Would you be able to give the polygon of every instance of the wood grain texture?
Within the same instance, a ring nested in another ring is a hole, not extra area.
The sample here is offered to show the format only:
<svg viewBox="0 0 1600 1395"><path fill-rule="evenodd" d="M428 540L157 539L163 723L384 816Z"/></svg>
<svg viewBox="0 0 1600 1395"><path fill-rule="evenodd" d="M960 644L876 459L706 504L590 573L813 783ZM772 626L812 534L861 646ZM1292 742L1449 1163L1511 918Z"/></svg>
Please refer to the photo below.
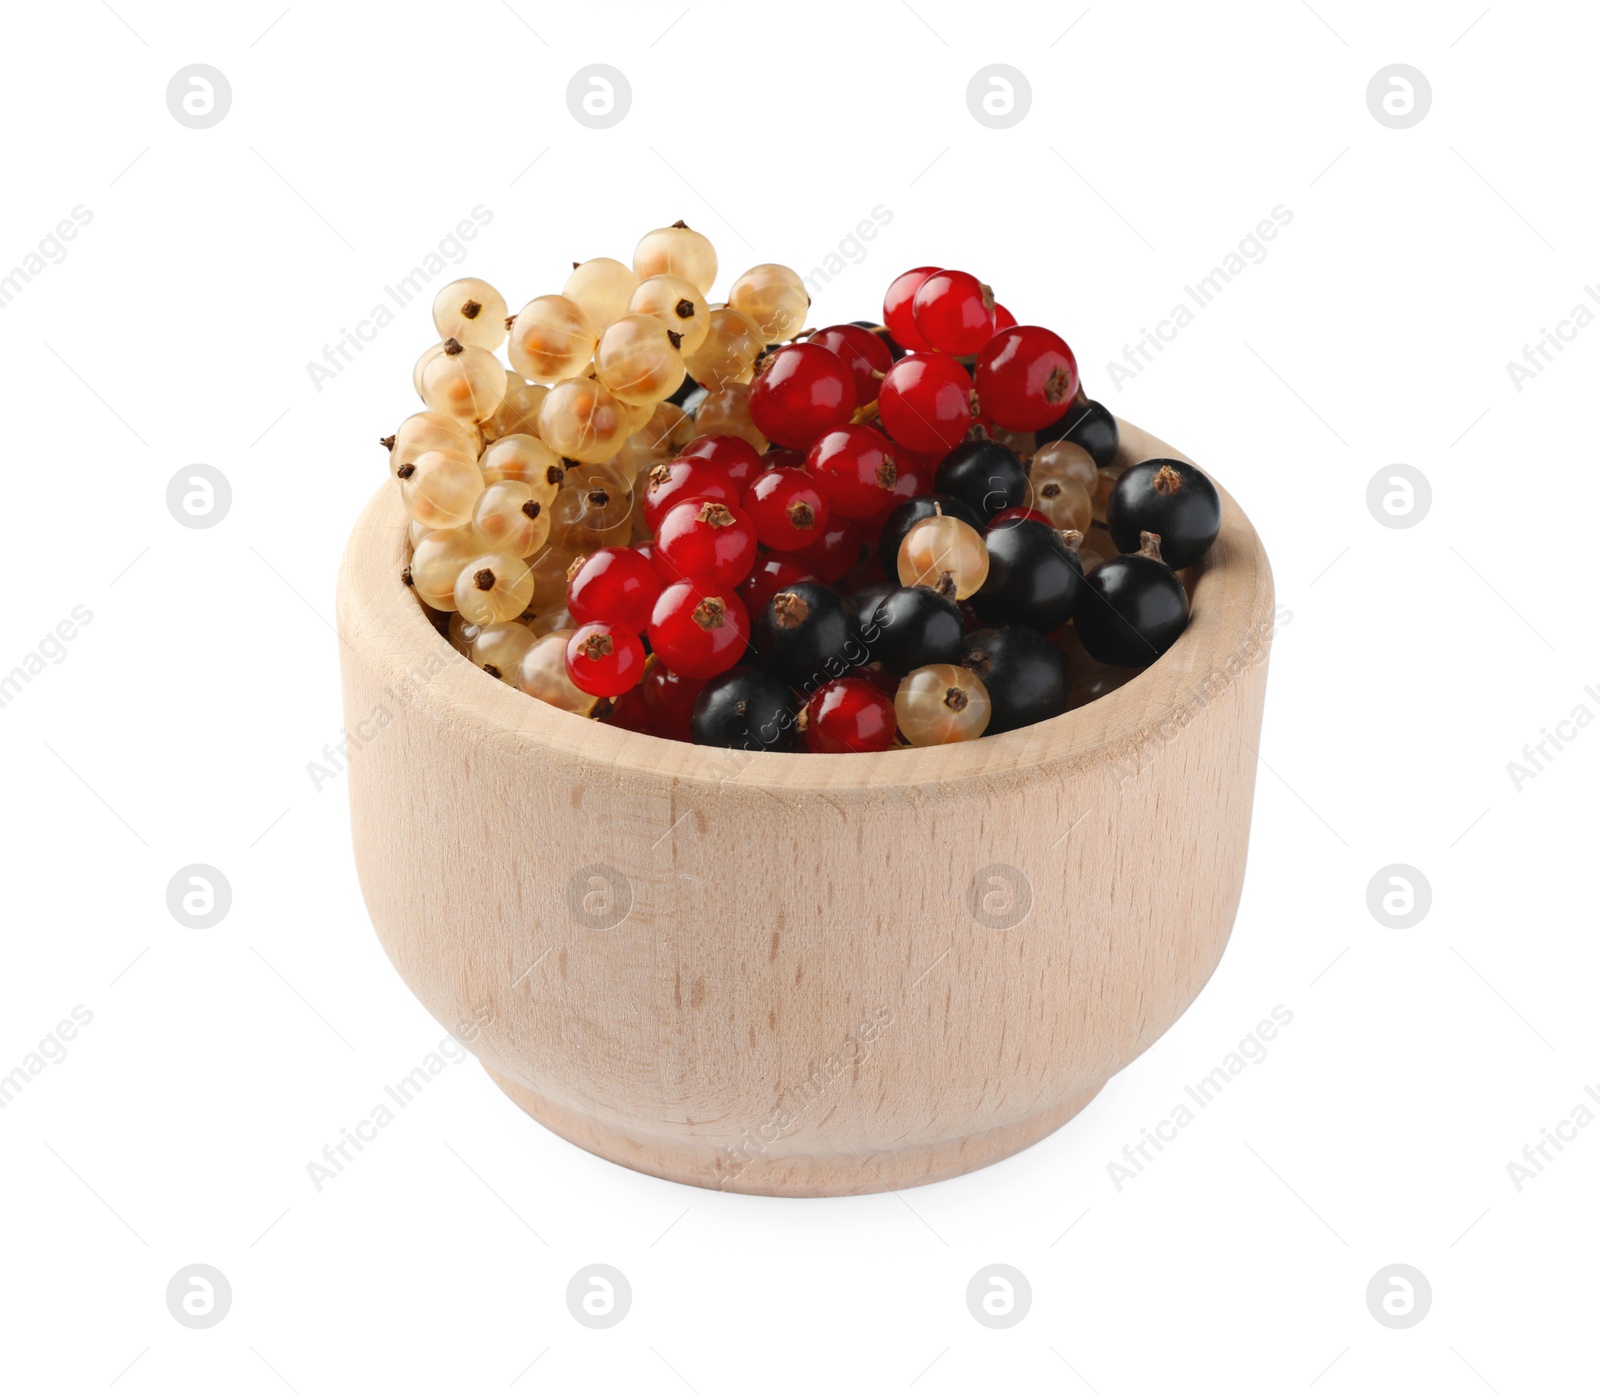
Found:
<svg viewBox="0 0 1600 1395"><path fill-rule="evenodd" d="M957 746L845 756L718 752L622 731L559 712L483 675L446 645L401 582L406 523L394 489L384 486L351 536L338 587L353 836L362 888L378 935L402 978L439 1022L464 1037L505 1092L534 1118L587 1150L644 1172L702 1186L796 1197L858 1193L935 1181L997 1161L1057 1129L1182 1014L1216 967L1232 926L1243 879L1274 603L1270 568L1254 529L1224 491L1222 534L1197 572L1191 626L1164 658L1110 695L1046 723ZM1124 422L1125 461L1180 454Z"/></svg>

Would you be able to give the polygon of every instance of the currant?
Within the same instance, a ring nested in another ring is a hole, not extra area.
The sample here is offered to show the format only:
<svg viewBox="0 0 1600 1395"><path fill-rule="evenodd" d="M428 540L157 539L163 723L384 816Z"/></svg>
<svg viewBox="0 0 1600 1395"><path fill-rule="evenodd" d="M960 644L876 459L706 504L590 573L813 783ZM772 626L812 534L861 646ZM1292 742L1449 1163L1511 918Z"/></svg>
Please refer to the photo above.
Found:
<svg viewBox="0 0 1600 1395"><path fill-rule="evenodd" d="M757 534L748 516L732 504L699 497L675 503L662 515L655 539L654 566L664 582L692 578L732 589L745 579L753 567L757 549Z"/></svg>
<svg viewBox="0 0 1600 1395"><path fill-rule="evenodd" d="M962 652L964 628L961 612L955 602L924 586L898 587L879 603L862 629L874 660L899 677L928 664L957 662Z"/></svg>
<svg viewBox="0 0 1600 1395"><path fill-rule="evenodd" d="M639 635L648 629L655 602L664 587L650 559L632 548L603 547L575 562L567 586L567 607L574 618L582 623L603 622Z"/></svg>
<svg viewBox="0 0 1600 1395"><path fill-rule="evenodd" d="M736 590L748 614L759 614L774 594L803 581L816 582L821 579L809 565L788 555L769 554L758 558L750 574Z"/></svg>
<svg viewBox="0 0 1600 1395"><path fill-rule="evenodd" d="M562 710L584 716L591 715L600 700L595 696L584 692L573 683L567 671L566 656L567 644L574 630L556 629L539 636L523 657L516 672L516 685L524 692Z"/></svg>
<svg viewBox="0 0 1600 1395"><path fill-rule="evenodd" d="M599 330L630 312L630 301L640 283L631 268L612 257L596 257L575 265L563 288L563 295L581 307L590 325Z"/></svg>
<svg viewBox="0 0 1600 1395"><path fill-rule="evenodd" d="M749 638L749 619L735 592L708 581L687 580L674 582L664 588L653 609L649 633L650 646L663 663L676 672L690 678L709 678L734 666L743 654Z"/></svg>
<svg viewBox="0 0 1600 1395"><path fill-rule="evenodd" d="M568 546L551 543L527 561L535 582L535 593L540 599L540 612L555 608L564 609L570 570L582 554Z"/></svg>
<svg viewBox="0 0 1600 1395"><path fill-rule="evenodd" d="M695 744L752 751L791 751L796 749L798 720L795 694L775 676L752 667L740 666L711 678L699 692L691 717L691 735Z"/></svg>
<svg viewBox="0 0 1600 1395"><path fill-rule="evenodd" d="M389 450L391 474L395 473L407 463L413 463L426 452L438 451L468 459L476 459L475 444L470 427L437 412L427 410L410 415L402 422L393 435L382 442Z"/></svg>
<svg viewBox="0 0 1600 1395"><path fill-rule="evenodd" d="M481 553L463 566L455 581L454 592L455 606L466 621L485 626L515 619L527 609L534 593L534 580L530 569L523 559L504 552Z"/></svg>
<svg viewBox="0 0 1600 1395"><path fill-rule="evenodd" d="M935 491L958 498L986 521L1003 510L1024 505L1029 500L1029 478L1015 452L996 441L983 438L961 442L944 456L937 467L934 483Z"/></svg>
<svg viewBox="0 0 1600 1395"><path fill-rule="evenodd" d="M1144 667L1166 652L1184 631L1188 620L1188 599L1180 579L1161 558L1160 538L1147 532L1141 540L1141 552L1111 557L1086 578L1085 591L1074 620L1078 636L1086 651L1100 663L1120 667Z"/></svg>
<svg viewBox="0 0 1600 1395"><path fill-rule="evenodd" d="M846 364L830 350L806 341L783 346L762 359L749 393L749 412L756 426L769 440L796 450L806 450L822 435L847 423L856 406L855 380Z"/></svg>
<svg viewBox="0 0 1600 1395"><path fill-rule="evenodd" d="M999 425L1017 431L1037 430L1057 420L1071 403L1077 391L1079 379L1076 361L1067 343L1051 330L1037 326L1014 326L995 334L977 353L975 378L978 398L985 412Z"/></svg>
<svg viewBox="0 0 1600 1395"><path fill-rule="evenodd" d="M691 724L694 705L707 680L690 678L675 672L657 660L650 665L640 689L652 733L663 738L687 743L693 740Z"/></svg>
<svg viewBox="0 0 1600 1395"><path fill-rule="evenodd" d="M420 369L422 399L430 409L459 422L479 422L490 418L500 405L506 389L506 373L492 351L481 347L462 345L457 339L445 340L442 352L428 360Z"/></svg>
<svg viewBox="0 0 1600 1395"><path fill-rule="evenodd" d="M500 437L485 448L479 462L486 483L516 481L528 485L532 498L546 508L552 503L567 474L561 457L535 436L516 433Z"/></svg>
<svg viewBox="0 0 1600 1395"><path fill-rule="evenodd" d="M1046 478L1057 478L1074 482L1091 494L1098 481L1098 467L1093 457L1084 447L1066 439L1050 440L1032 449L1028 475L1036 487Z"/></svg>
<svg viewBox="0 0 1600 1395"><path fill-rule="evenodd" d="M610 324L599 339L594 358L597 379L621 401L630 405L653 407L667 397L682 380L684 369L679 347L682 339L663 322L651 315L624 315Z"/></svg>
<svg viewBox="0 0 1600 1395"><path fill-rule="evenodd" d="M508 353L512 367L529 382L549 384L576 377L584 372L593 356L599 335L581 305L565 295L545 295L532 300L519 311L510 329Z"/></svg>
<svg viewBox="0 0 1600 1395"><path fill-rule="evenodd" d="M962 521L975 531L983 529L983 520L965 504L949 495L925 494L900 503L890 512L883 523L878 545L878 556L885 572L891 576L898 577L898 560L901 544L914 524L939 513Z"/></svg>
<svg viewBox="0 0 1600 1395"><path fill-rule="evenodd" d="M709 312L707 334L700 347L685 358L685 367L695 381L714 391L732 383L749 382L755 364L765 347L765 341L754 320L733 307L720 307Z"/></svg>
<svg viewBox="0 0 1600 1395"><path fill-rule="evenodd" d="M928 586L952 601L964 601L980 589L988 575L989 559L983 539L974 528L956 517L936 513L913 524L905 534L898 552L896 573L903 586Z"/></svg>
<svg viewBox="0 0 1600 1395"><path fill-rule="evenodd" d="M807 547L784 556L808 566L828 583L838 582L860 561L865 541L855 521L836 516L830 516L818 539Z"/></svg>
<svg viewBox="0 0 1600 1395"><path fill-rule="evenodd" d="M1036 440L1041 446L1055 440L1066 440L1088 451L1099 469L1108 469L1115 463L1119 442L1119 435L1115 416L1101 404L1091 400L1073 406L1055 421L1036 430Z"/></svg>
<svg viewBox="0 0 1600 1395"><path fill-rule="evenodd" d="M973 609L988 625L1021 624L1046 634L1067 622L1078 603L1083 581L1079 559L1056 530L1044 523L1023 519L990 529L985 538L990 567L984 585L972 598Z"/></svg>
<svg viewBox="0 0 1600 1395"><path fill-rule="evenodd" d="M981 737L988 723L992 703L984 684L971 670L951 664L935 664L916 669L901 680L893 703L900 732L912 746L934 746Z"/></svg>
<svg viewBox="0 0 1600 1395"><path fill-rule="evenodd" d="M801 469L782 466L768 470L756 477L744 491L742 508L753 524L759 543L777 551L795 551L803 549L816 539L827 524L829 504L816 478Z"/></svg>
<svg viewBox="0 0 1600 1395"><path fill-rule="evenodd" d="M810 297L800 277L791 268L778 264L761 264L745 272L729 288L726 303L748 315L759 327L767 343L778 343L792 338L803 326L810 307Z"/></svg>
<svg viewBox="0 0 1600 1395"><path fill-rule="evenodd" d="M469 644L468 656L473 663L491 676L513 686L522 660L537 638L527 625L517 620L477 627ZM466 622L458 612L451 620L461 619L465 628Z"/></svg>
<svg viewBox="0 0 1600 1395"><path fill-rule="evenodd" d="M688 499L704 499L730 504L739 504L743 492L723 468L708 458L696 456L681 456L675 459L655 465L646 473L642 505L645 522L652 534L658 529L662 518L673 505Z"/></svg>
<svg viewBox="0 0 1600 1395"><path fill-rule="evenodd" d="M923 337L915 322L914 313L914 298L924 281L941 269L933 267L919 267L901 274L889 286L883 305L884 323L889 333L900 347L909 351L926 351L933 347Z"/></svg>
<svg viewBox="0 0 1600 1395"><path fill-rule="evenodd" d="M434 450L422 453L414 462L402 465L397 471L404 508L412 519L432 529L450 529L470 524L474 508L485 487L483 475L475 462L453 453Z"/></svg>
<svg viewBox="0 0 1600 1395"><path fill-rule="evenodd" d="M568 474L567 483L550 506L551 540L560 546L586 552L597 547L627 543L631 533L632 500L630 487L619 482L616 475L600 466L578 467Z"/></svg>
<svg viewBox="0 0 1600 1395"><path fill-rule="evenodd" d="M1169 459L1152 459L1133 465L1122 474L1110 492L1106 510L1108 530L1119 549L1126 553L1137 549L1142 532L1156 533L1160 538L1161 551L1169 566L1177 570L1199 560L1212 545L1221 527L1220 497L1214 485L1202 472L1188 462Z"/></svg>
<svg viewBox="0 0 1600 1395"><path fill-rule="evenodd" d="M641 281L650 277L667 274L682 277L696 286L703 295L708 295L715 280L718 264L714 247L704 235L693 230L680 220L669 227L657 229L645 234L635 249L632 267Z"/></svg>
<svg viewBox="0 0 1600 1395"><path fill-rule="evenodd" d="M536 434L539 408L548 389L545 385L529 383L518 374L506 369L506 388L499 407L481 426L485 439L491 441L511 434Z"/></svg>
<svg viewBox="0 0 1600 1395"><path fill-rule="evenodd" d="M546 444L559 455L582 463L598 463L608 460L616 454L630 434L628 415L623 407L605 386L593 379L571 378L557 383L550 390L540 407L539 434Z"/></svg>
<svg viewBox="0 0 1600 1395"><path fill-rule="evenodd" d="M804 732L807 749L814 753L835 754L889 750L894 743L897 722L893 698L872 681L861 677L844 676L827 682L811 698L805 710Z"/></svg>
<svg viewBox="0 0 1600 1395"><path fill-rule="evenodd" d="M694 419L679 407L669 401L657 404L644 426L629 437L627 444L633 451L637 464L646 469L663 460L671 459L681 451L696 434Z"/></svg>
<svg viewBox="0 0 1600 1395"><path fill-rule="evenodd" d="M991 708L986 734L994 735L1048 719L1068 710L1070 693L1068 662L1061 651L1036 631L1023 626L1008 626L981 630L966 637L961 664L981 678L990 699Z"/></svg>
<svg viewBox="0 0 1600 1395"><path fill-rule="evenodd" d="M476 278L464 278L448 284L437 293L432 308L433 320L441 341L455 339L462 344L476 346L491 351L498 349L507 337L506 321L508 312L505 300L489 283Z"/></svg>
<svg viewBox="0 0 1600 1395"><path fill-rule="evenodd" d="M436 610L455 611L454 588L462 567L482 550L468 527L433 530L414 545L408 571L412 585L423 602Z"/></svg>
<svg viewBox="0 0 1600 1395"><path fill-rule="evenodd" d="M994 332L1013 327L1018 323L1014 315L1003 305L996 303L994 307Z"/></svg>
<svg viewBox="0 0 1600 1395"><path fill-rule="evenodd" d="M978 395L965 369L951 356L931 352L911 355L894 364L881 382L878 400L879 418L884 431L899 444L927 452L947 452L961 440L977 416Z"/></svg>
<svg viewBox="0 0 1600 1395"><path fill-rule="evenodd" d="M754 421L750 407L752 388L750 384L735 382L706 394L696 411L696 429L702 433L737 437L746 442L759 453L767 448L769 441Z"/></svg>
<svg viewBox="0 0 1600 1395"><path fill-rule="evenodd" d="M565 655L569 679L582 691L602 698L615 698L635 687L642 680L646 659L644 647L637 635L621 627L599 622L589 622L576 629L568 639Z"/></svg>
<svg viewBox="0 0 1600 1395"><path fill-rule="evenodd" d="M742 489L763 469L761 452L743 438L730 435L697 433L696 437L681 450L681 457L703 459L722 469L735 484Z"/></svg>
<svg viewBox="0 0 1600 1395"><path fill-rule="evenodd" d="M661 321L680 338L680 352L686 357L695 353L704 343L710 329L710 310L704 296L696 285L680 276L658 275L639 282L627 304L627 313L651 316Z"/></svg>
<svg viewBox="0 0 1600 1395"><path fill-rule="evenodd" d="M753 626L751 642L768 669L798 691L808 692L865 661L868 656L863 642L858 618L851 604L827 585L803 581L774 594L761 611Z"/></svg>
<svg viewBox="0 0 1600 1395"><path fill-rule="evenodd" d="M912 298L912 317L918 334L934 349L957 356L976 354L995 333L995 302L991 288L967 272L942 270L923 278Z"/></svg>
<svg viewBox="0 0 1600 1395"><path fill-rule="evenodd" d="M527 558L542 548L549 537L551 523L548 508L533 498L529 485L520 481L498 481L486 487L475 505L471 527L486 551L510 552L521 558Z"/></svg>
<svg viewBox="0 0 1600 1395"><path fill-rule="evenodd" d="M827 497L830 509L845 518L862 519L878 516L894 503L898 475L895 448L883 434L867 425L847 425L827 432L812 444L806 458L806 469Z"/></svg>
<svg viewBox="0 0 1600 1395"><path fill-rule="evenodd" d="M1093 501L1090 494L1074 480L1056 477L1031 480L1033 491L1033 508L1055 528L1087 532L1093 518Z"/></svg>
<svg viewBox="0 0 1600 1395"><path fill-rule="evenodd" d="M869 329L852 323L827 327L810 336L809 342L834 352L850 370L855 384L857 406L866 406L878 399L880 381L893 365L894 359L885 341Z"/></svg>

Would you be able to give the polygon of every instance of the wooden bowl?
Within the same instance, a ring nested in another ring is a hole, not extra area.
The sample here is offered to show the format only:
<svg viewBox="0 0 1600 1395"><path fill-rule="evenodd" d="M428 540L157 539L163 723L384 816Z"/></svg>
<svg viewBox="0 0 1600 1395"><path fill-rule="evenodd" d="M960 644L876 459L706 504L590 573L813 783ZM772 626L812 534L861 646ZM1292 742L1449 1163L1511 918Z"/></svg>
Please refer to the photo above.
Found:
<svg viewBox="0 0 1600 1395"><path fill-rule="evenodd" d="M344 556L338 597L354 850L367 906L388 956L427 1010L471 1048L510 1098L552 1131L602 1157L667 1179L736 1191L801 1197L861 1193L947 1179L1008 1156L1059 1128L1184 1012L1216 967L1230 932L1243 880L1274 602L1269 564L1252 525L1225 492L1221 535L1194 577L1192 623L1172 650L1117 691L1046 723L960 745L862 755L735 753L674 743L577 718L490 679L447 646L401 581L407 525L395 490L386 484L365 510ZM1124 462L1179 453L1124 423Z"/></svg>

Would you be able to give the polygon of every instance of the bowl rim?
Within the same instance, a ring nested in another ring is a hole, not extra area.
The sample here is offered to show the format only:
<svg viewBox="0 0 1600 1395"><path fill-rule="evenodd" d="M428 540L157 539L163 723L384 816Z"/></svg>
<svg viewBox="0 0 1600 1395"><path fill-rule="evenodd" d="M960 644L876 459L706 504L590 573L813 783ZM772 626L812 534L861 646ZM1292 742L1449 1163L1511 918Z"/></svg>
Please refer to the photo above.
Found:
<svg viewBox="0 0 1600 1395"><path fill-rule="evenodd" d="M1205 559L1195 565L1190 624L1171 650L1116 690L1068 713L1009 732L953 745L846 754L749 752L691 745L615 727L551 707L502 682L487 679L439 635L412 591L399 580L407 558L407 521L397 490L386 480L353 528L341 565L338 586L338 630L343 646L363 657L387 693L411 687L404 712L502 742L532 757L553 754L639 776L676 782L744 785L773 792L900 788L970 780L1042 766L1054 772L1112 762L1201 698L1204 686L1254 639L1258 652L1244 662L1260 663L1270 640L1274 602L1270 563L1249 518L1221 485L1222 529ZM1166 457L1197 462L1119 417L1119 463ZM422 685L413 677L442 646L450 658Z"/></svg>

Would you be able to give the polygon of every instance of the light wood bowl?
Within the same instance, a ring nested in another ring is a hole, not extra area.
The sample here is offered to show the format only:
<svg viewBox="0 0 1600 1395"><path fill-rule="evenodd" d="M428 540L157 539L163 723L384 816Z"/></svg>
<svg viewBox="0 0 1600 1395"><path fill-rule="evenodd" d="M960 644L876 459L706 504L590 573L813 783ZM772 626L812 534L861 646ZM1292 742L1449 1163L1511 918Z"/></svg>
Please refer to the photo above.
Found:
<svg viewBox="0 0 1600 1395"><path fill-rule="evenodd" d="M698 1186L793 1197L850 1194L935 1182L1000 1160L1059 1128L1178 1018L1214 972L1232 927L1244 873L1274 600L1269 564L1251 523L1224 492L1222 532L1194 580L1192 623L1170 652L1115 692L1043 724L954 746L860 755L731 753L660 740L564 714L484 675L448 647L399 578L408 548L398 493L387 484L363 512L343 559L338 602L355 856L367 905L387 955L430 1014L464 1041L514 1102L561 1137L624 1166ZM1124 461L1179 454L1141 430L1121 424Z"/></svg>

